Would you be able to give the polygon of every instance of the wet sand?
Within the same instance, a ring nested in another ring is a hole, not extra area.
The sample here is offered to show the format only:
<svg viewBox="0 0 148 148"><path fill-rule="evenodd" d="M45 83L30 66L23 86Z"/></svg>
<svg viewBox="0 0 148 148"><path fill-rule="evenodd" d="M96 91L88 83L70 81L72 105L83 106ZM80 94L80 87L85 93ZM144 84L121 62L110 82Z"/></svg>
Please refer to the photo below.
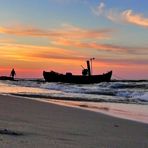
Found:
<svg viewBox="0 0 148 148"><path fill-rule="evenodd" d="M5 96L0 96L0 148L50 148L48 147L55 148L140 148L144 148L148 147L148 124L145 124L117 118L112 117L99 113L73 108L66 107L48 103L40 102L28 99Z"/></svg>

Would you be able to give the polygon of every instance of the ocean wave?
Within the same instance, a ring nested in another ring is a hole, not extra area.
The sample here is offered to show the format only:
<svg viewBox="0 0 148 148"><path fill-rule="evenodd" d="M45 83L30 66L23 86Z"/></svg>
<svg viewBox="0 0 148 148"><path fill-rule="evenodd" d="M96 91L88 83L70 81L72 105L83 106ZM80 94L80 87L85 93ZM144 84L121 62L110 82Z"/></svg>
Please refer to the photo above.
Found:
<svg viewBox="0 0 148 148"><path fill-rule="evenodd" d="M137 88L148 89L148 83L146 82L115 82L113 83L109 83L111 84L107 87L114 88L115 90L115 88L119 89L130 88L134 89Z"/></svg>
<svg viewBox="0 0 148 148"><path fill-rule="evenodd" d="M64 98L70 99L79 100L98 101L111 102L136 103L147 103L148 101L148 81L140 81L132 82L128 81L124 82L120 81L116 82L108 82L110 83L105 82L96 84L81 85L81 84L77 85L77 84L54 83L51 83L45 82L41 80L19 80L17 81L0 81L0 88L4 87L7 88L9 87L9 89L1 90L1 92L15 94L32 96L50 98L61 98L66 99ZM9 91L12 90L14 91Z"/></svg>

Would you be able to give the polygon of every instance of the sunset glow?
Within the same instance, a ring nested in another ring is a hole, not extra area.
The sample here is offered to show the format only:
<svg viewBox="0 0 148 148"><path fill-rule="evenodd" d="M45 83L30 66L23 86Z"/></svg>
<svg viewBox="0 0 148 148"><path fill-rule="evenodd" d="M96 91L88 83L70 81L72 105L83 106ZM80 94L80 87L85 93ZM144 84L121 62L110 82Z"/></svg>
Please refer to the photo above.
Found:
<svg viewBox="0 0 148 148"><path fill-rule="evenodd" d="M134 2L124 1L109 1L93 0L95 1L87 0L44 0L40 1L36 0L30 0L26 1L14 0L11 2L8 0L2 0L0 7L0 54L1 58L0 67L0 75L9 75L12 68L15 68L18 78L26 77L29 78L42 78L42 71L45 70L49 71L54 70L63 73L70 71L75 74L81 74L81 65L86 66L85 61L93 57L95 57L93 64L95 74L113 70L114 76L118 76L125 79L148 79L148 17L147 8L148 2L144 0L140 1L139 8Z"/></svg>

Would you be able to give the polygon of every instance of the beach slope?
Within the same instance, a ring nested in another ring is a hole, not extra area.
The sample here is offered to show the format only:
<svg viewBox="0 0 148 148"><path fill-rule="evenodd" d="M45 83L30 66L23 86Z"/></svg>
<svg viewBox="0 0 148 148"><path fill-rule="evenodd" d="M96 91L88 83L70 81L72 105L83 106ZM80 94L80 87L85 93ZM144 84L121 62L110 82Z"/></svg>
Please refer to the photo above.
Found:
<svg viewBox="0 0 148 148"><path fill-rule="evenodd" d="M112 117L98 113L93 112L84 110L67 107L60 106L52 104L41 102L36 101L23 98L19 98L7 96L0 96L0 147L3 148L50 148L48 147L55 148L113 148L144 148L148 147L148 124L145 124L117 118Z"/></svg>

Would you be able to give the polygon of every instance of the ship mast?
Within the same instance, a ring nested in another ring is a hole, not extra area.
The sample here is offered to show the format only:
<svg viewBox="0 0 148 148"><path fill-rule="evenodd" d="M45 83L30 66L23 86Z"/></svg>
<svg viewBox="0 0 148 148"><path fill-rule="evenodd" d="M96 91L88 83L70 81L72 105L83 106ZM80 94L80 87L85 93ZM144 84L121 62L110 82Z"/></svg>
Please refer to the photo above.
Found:
<svg viewBox="0 0 148 148"><path fill-rule="evenodd" d="M90 60L85 61L87 62L87 66L88 74L90 77L93 73L92 62L95 58L90 58Z"/></svg>
<svg viewBox="0 0 148 148"><path fill-rule="evenodd" d="M92 61L96 59L93 57L94 58L90 58L91 68L91 74L93 74L93 68Z"/></svg>

